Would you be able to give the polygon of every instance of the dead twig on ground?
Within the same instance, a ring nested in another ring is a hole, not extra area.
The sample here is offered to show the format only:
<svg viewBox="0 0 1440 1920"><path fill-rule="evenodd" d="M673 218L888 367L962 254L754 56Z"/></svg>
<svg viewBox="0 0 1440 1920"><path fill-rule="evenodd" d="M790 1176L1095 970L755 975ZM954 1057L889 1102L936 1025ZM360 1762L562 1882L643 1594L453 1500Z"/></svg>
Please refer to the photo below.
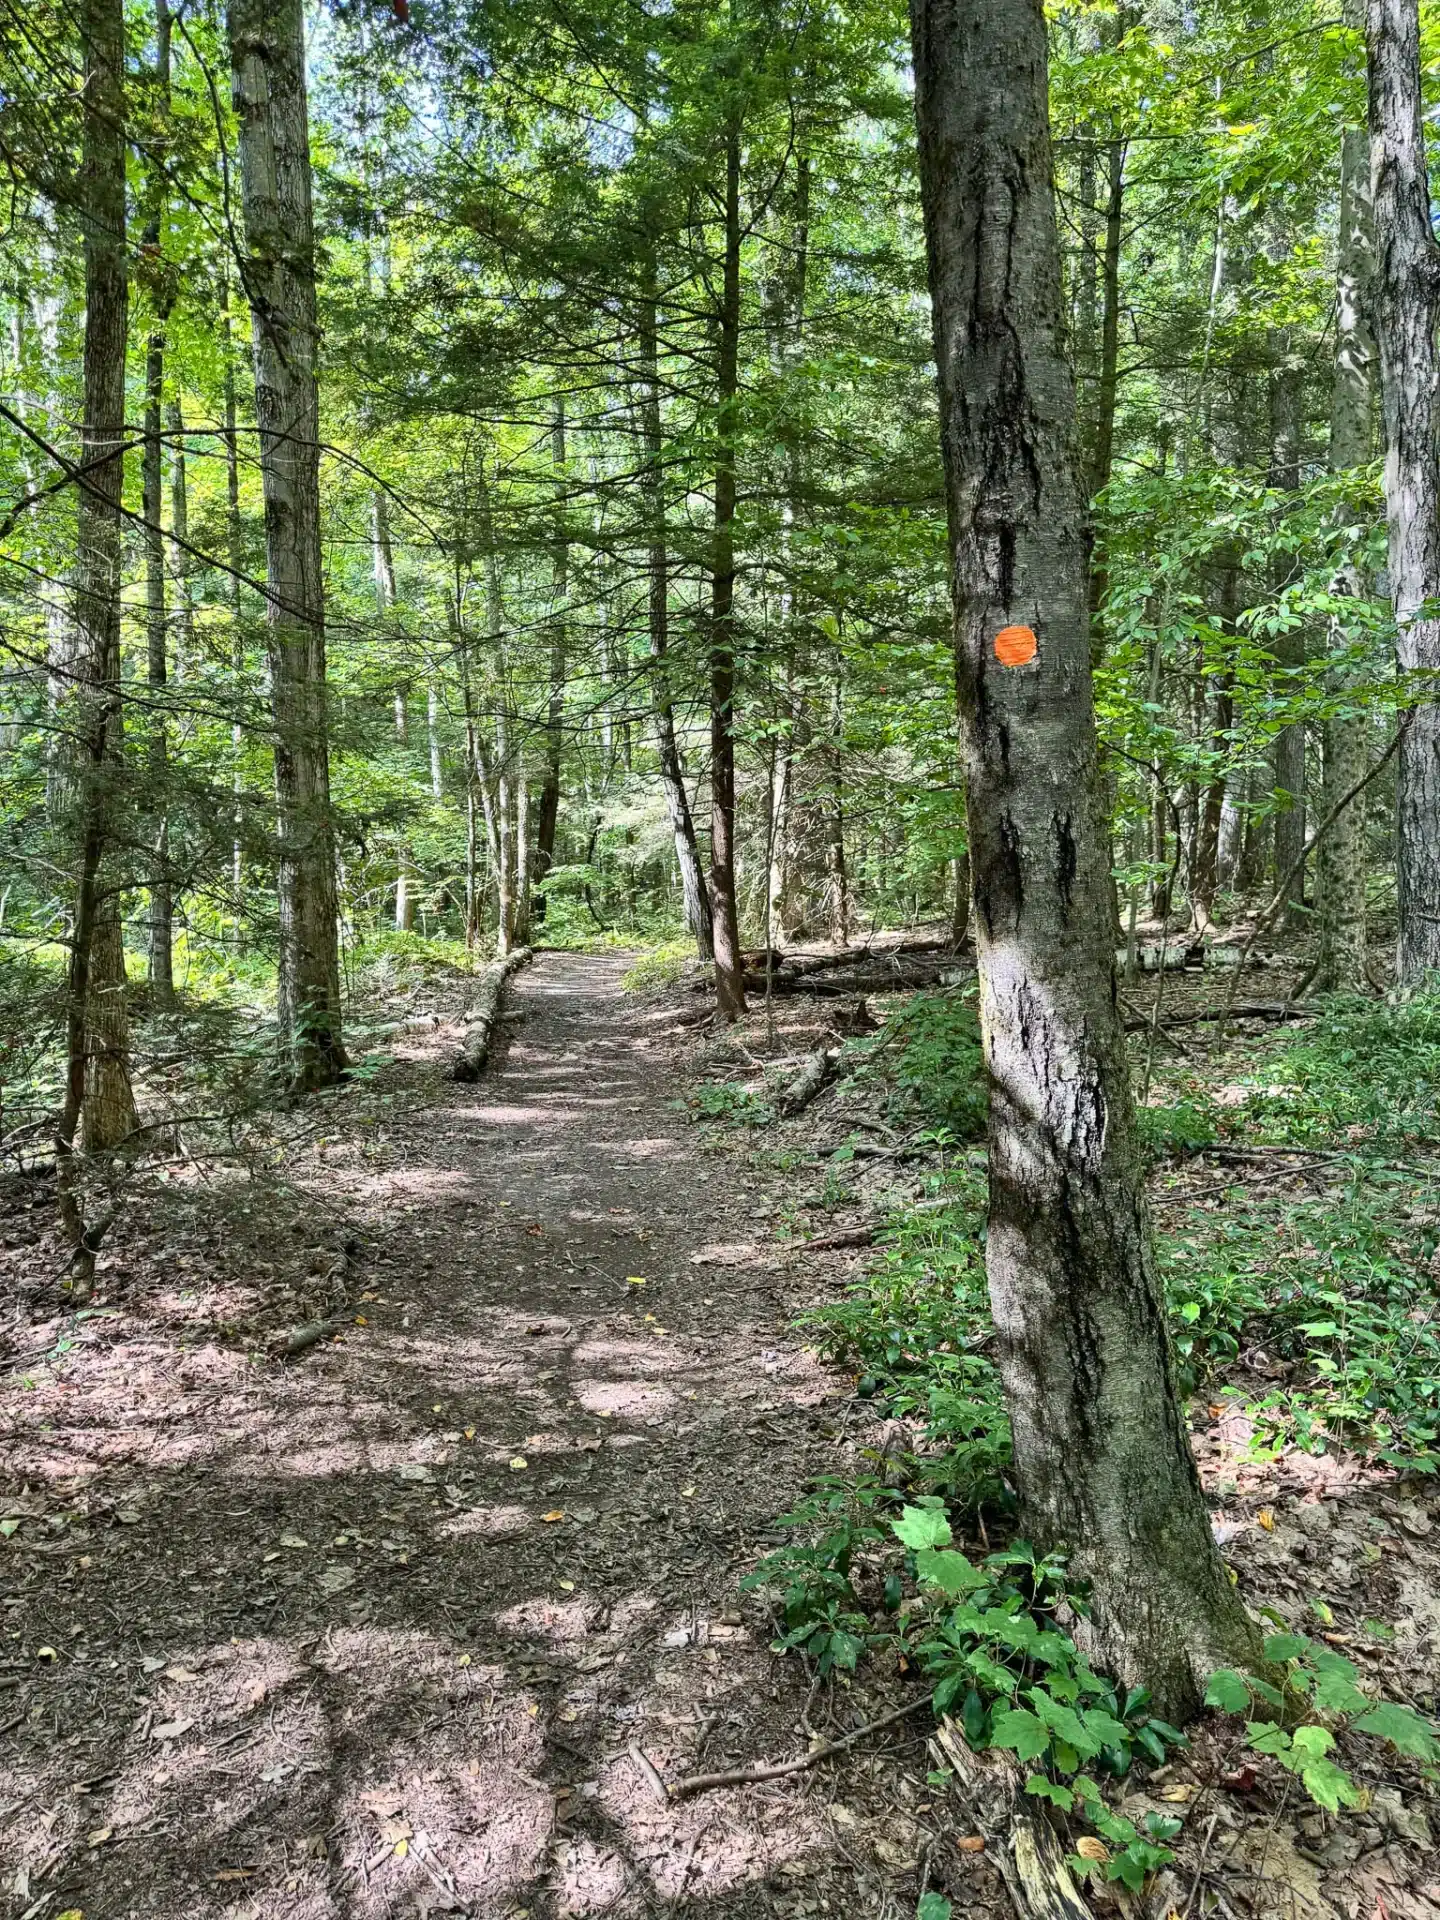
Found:
<svg viewBox="0 0 1440 1920"><path fill-rule="evenodd" d="M788 1761L691 1776L673 1784L668 1791L671 1798L722 1787L751 1784L788 1776L807 1770L825 1759L841 1753L862 1739L928 1706L930 1702L928 1695L901 1706L834 1741Z"/></svg>

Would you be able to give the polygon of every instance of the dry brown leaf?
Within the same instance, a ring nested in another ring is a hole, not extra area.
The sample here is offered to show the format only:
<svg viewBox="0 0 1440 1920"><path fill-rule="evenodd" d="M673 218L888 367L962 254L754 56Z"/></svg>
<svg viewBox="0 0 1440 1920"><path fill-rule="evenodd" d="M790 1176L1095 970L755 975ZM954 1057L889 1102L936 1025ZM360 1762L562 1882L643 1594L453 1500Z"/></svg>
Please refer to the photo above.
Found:
<svg viewBox="0 0 1440 1920"><path fill-rule="evenodd" d="M984 1836L977 1834L958 1837L955 1843L958 1850L969 1853L979 1853L985 1851L986 1843Z"/></svg>
<svg viewBox="0 0 1440 1920"><path fill-rule="evenodd" d="M556 1523L563 1522L566 1514L560 1509L555 1509L545 1513L540 1516L542 1523Z"/></svg>
<svg viewBox="0 0 1440 1920"><path fill-rule="evenodd" d="M1076 1841L1076 1851L1085 1860L1101 1864L1106 1863L1110 1857L1107 1847L1098 1837L1091 1835L1083 1835Z"/></svg>

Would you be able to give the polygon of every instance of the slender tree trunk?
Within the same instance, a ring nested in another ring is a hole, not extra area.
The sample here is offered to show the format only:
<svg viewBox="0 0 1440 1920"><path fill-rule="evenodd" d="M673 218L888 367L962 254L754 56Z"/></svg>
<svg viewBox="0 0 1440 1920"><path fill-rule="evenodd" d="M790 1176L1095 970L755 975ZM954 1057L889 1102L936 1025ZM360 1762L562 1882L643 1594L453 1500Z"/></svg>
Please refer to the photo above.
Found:
<svg viewBox="0 0 1440 1920"><path fill-rule="evenodd" d="M168 404L166 418L171 440L171 508L173 607L171 623L173 676L177 681L184 681L194 656L193 614L191 579L193 557L189 551L187 455L184 438L185 425L181 400L177 394Z"/></svg>
<svg viewBox="0 0 1440 1920"><path fill-rule="evenodd" d="M717 462L715 471L710 656L712 814L710 884L717 1018L722 1022L734 1021L745 1009L735 870L735 573L734 528L737 499L736 447L740 308L741 301L740 128L733 113L726 131L724 204L725 226L722 292L718 320Z"/></svg>
<svg viewBox="0 0 1440 1920"><path fill-rule="evenodd" d="M267 612L274 725L279 847L280 963L277 1003L293 1089L309 1090L338 1081L347 1066L341 1032L337 880L329 787L326 666L319 488L316 279L302 0L229 0L228 18L239 148L267 546Z"/></svg>
<svg viewBox="0 0 1440 1920"><path fill-rule="evenodd" d="M1234 723L1234 666L1227 664L1214 678L1214 701L1210 730L1210 748L1216 766L1204 790L1199 816L1191 886L1196 931L1204 933L1212 923L1219 880L1221 830L1226 790L1225 758L1230 750L1230 733ZM1218 610L1220 626L1234 641L1240 609L1240 554L1232 551L1224 556ZM1205 675L1197 675L1203 708Z"/></svg>
<svg viewBox="0 0 1440 1920"><path fill-rule="evenodd" d="M72 704L79 743L77 814L81 824L75 935L78 952L81 895L93 888L94 910L84 967L71 979L85 979L85 1015L72 1021L71 1042L83 1024L83 1134L88 1150L103 1150L120 1142L138 1123L129 1075L129 1039L120 891L123 880L115 858L114 818L121 765L120 645L126 353L128 306L125 176L125 24L121 0L83 0L80 19L85 75L80 208L83 227L86 310L83 355L84 413L80 459L89 471L77 501L76 639Z"/></svg>
<svg viewBox="0 0 1440 1920"><path fill-rule="evenodd" d="M232 637L231 660L237 716L232 725L232 787L234 802L231 874L237 941L241 938L245 919L240 908L244 895L243 795L244 728L238 714L245 681L246 654L240 574L244 564L244 545L240 498L237 400L235 378L236 347L229 297L228 267L221 273L220 302L224 333L223 410L226 475L226 528Z"/></svg>
<svg viewBox="0 0 1440 1920"><path fill-rule="evenodd" d="M1373 403L1377 356L1368 313L1375 244L1367 135L1354 128L1343 133L1341 147L1341 190L1336 299L1336 342L1329 461L1332 472L1343 473L1374 458ZM1316 985L1318 991L1357 993L1366 990L1366 799L1362 789L1337 818L1316 852L1316 905L1320 933ZM1330 716L1324 723L1321 816L1327 819L1341 798L1361 784L1367 764L1367 719L1363 712ZM1354 595L1365 589L1356 569L1347 566L1332 584L1332 591ZM1338 619L1332 629L1331 657L1343 651L1347 637ZM1331 693L1343 698L1348 677L1342 667L1331 676Z"/></svg>
<svg viewBox="0 0 1440 1920"><path fill-rule="evenodd" d="M1306 778L1306 729L1303 722L1291 722L1276 735L1272 750L1275 786L1282 799L1274 820L1274 850L1277 880L1294 869L1306 840L1305 782ZM1277 489L1293 493L1300 485L1302 379L1298 368L1291 363L1289 338L1281 333L1274 342L1274 361L1268 382L1271 432L1270 485ZM1276 636L1272 644L1281 695L1291 695L1307 654L1303 627ZM1303 869L1295 872L1292 895L1285 905L1283 926L1294 933L1306 923ZM1284 586L1289 562L1283 560L1273 583L1277 591Z"/></svg>
<svg viewBox="0 0 1440 1920"><path fill-rule="evenodd" d="M1440 598L1440 482L1436 438L1440 423L1436 337L1440 306L1440 250L1434 238L1424 144L1417 0L1365 0L1373 209L1378 248L1374 311L1382 391L1390 582L1399 634L1398 655L1401 669L1433 674L1440 669L1440 617L1420 610ZM1411 988L1440 966L1440 704L1431 697L1417 708L1399 750L1397 805L1398 981Z"/></svg>
<svg viewBox="0 0 1440 1920"><path fill-rule="evenodd" d="M569 546L564 533L563 503L559 509L552 552L550 663L543 780L538 799L533 870L536 886L544 882L554 862L560 798L563 749L563 721L567 642L567 610L569 567ZM552 437L552 452L558 486L563 486L567 454L564 400L556 399ZM542 890L535 894L531 919L538 924L545 920L546 900Z"/></svg>
<svg viewBox="0 0 1440 1920"><path fill-rule="evenodd" d="M686 922L696 941L698 957L704 962L713 958L711 910L676 732L668 660L669 564L663 464L663 434L659 387L657 299L653 261L647 259L639 313L639 338L642 376L640 404L644 464L642 484L647 532L647 608L651 662L650 687L659 772L673 839Z"/></svg>
<svg viewBox="0 0 1440 1920"><path fill-rule="evenodd" d="M148 337L146 360L145 442L142 469L142 510L145 524L147 679L150 697L148 755L152 843L148 881L149 908L148 971L152 999L158 1008L173 1004L173 914L170 879L168 797L168 732L164 708L168 671L167 572L163 521L163 453L162 432L165 334L159 321Z"/></svg>
<svg viewBox="0 0 1440 1920"><path fill-rule="evenodd" d="M1089 480L1092 497L1103 491L1112 476L1115 419L1118 400L1120 304L1119 272L1123 229L1125 141L1117 138L1108 142L1105 234L1101 270L1101 330L1095 436ZM1123 33L1127 24L1123 10L1117 17L1117 31Z"/></svg>
<svg viewBox="0 0 1440 1920"><path fill-rule="evenodd" d="M826 883L830 939L833 945L842 949L848 946L850 931L850 891L846 844L846 824L844 798L844 713L841 668L837 658L831 701L828 787L826 817Z"/></svg>
<svg viewBox="0 0 1440 1920"><path fill-rule="evenodd" d="M917 116L948 499L959 701L964 737L982 1023L991 1094L988 1274L1025 1525L1037 1542L1069 1550L1076 1572L1091 1582L1093 1654L1126 1681L1150 1686L1162 1713L1193 1709L1209 1668L1256 1655L1256 1638L1218 1555L1175 1387L1162 1284L1154 1262L1115 977L1109 853L1092 700L1082 503L1072 464L1074 405L1071 373L1056 349L1061 291L1048 127L1046 29L1040 0L912 0Z"/></svg>

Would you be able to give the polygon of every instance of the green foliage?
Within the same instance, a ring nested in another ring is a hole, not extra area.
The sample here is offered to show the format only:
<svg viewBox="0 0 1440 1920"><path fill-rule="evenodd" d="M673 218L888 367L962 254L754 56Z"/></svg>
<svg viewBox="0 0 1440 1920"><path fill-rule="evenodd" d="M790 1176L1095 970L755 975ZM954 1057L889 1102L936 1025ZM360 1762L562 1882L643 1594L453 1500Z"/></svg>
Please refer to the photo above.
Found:
<svg viewBox="0 0 1440 1920"><path fill-rule="evenodd" d="M1022 1541L975 1561L955 1547L951 1520L941 1498L925 1495L893 1512L901 1498L871 1476L854 1486L830 1476L782 1524L817 1537L789 1543L762 1561L745 1585L778 1589L784 1628L775 1649L804 1651L823 1672L853 1668L866 1648L889 1644L931 1689L936 1713L956 1715L971 1747L1012 1750L1031 1770L1026 1789L1068 1811L1078 1807L1113 1844L1107 1876L1133 1885L1172 1856L1159 1843L1170 1834L1141 1833L1104 1804L1092 1772L1122 1779L1135 1764L1160 1764L1184 1736L1149 1712L1146 1689L1124 1691L1092 1670L1056 1617L1062 1608L1083 1611L1085 1598L1067 1580L1062 1556L1040 1556ZM867 1610L857 1580L876 1597ZM897 1565L890 1539L903 1551Z"/></svg>
<svg viewBox="0 0 1440 1920"><path fill-rule="evenodd" d="M688 1104L694 1118L757 1127L768 1125L774 1118L774 1109L765 1099L763 1091L732 1082L709 1082L701 1085L689 1096Z"/></svg>
<svg viewBox="0 0 1440 1920"><path fill-rule="evenodd" d="M689 969L696 965L696 950L693 938L674 940L646 950L622 976L621 987L625 993L640 994L670 990L680 984Z"/></svg>
<svg viewBox="0 0 1440 1920"><path fill-rule="evenodd" d="M1376 1702L1361 1688L1356 1664L1300 1634L1284 1633L1267 1636L1262 1647L1266 1661L1285 1670L1284 1690L1256 1676L1222 1668L1211 1675L1205 1697L1206 1704L1225 1714L1253 1716L1257 1708L1291 1719L1289 1727L1274 1719L1247 1717L1245 1733L1250 1747L1295 1775L1311 1799L1331 1814L1359 1803L1360 1793L1348 1772L1331 1757L1337 1745L1331 1727L1338 1725L1381 1741L1399 1752L1431 1765L1440 1761L1440 1742L1431 1723L1409 1707L1390 1702ZM1329 1725L1302 1716L1322 1713Z"/></svg>
<svg viewBox="0 0 1440 1920"><path fill-rule="evenodd" d="M827 1355L857 1369L862 1393L899 1414L923 1414L926 1437L942 1447L916 1464L924 1483L966 1506L985 1501L1008 1505L1003 1473L1009 1458L1009 1430L994 1364L984 1351L990 1329L981 1240L985 1188L979 1170L962 1162L926 1182L930 1191L923 1210L902 1209L891 1218L882 1244L880 1264L852 1285L843 1299L815 1310L803 1320Z"/></svg>
<svg viewBox="0 0 1440 1920"><path fill-rule="evenodd" d="M1429 1143L1440 1135L1440 1000L1421 995L1396 1007L1331 1003L1301 1038L1288 1037L1249 1057L1223 1115L1226 1131L1265 1145L1318 1151L1326 1186L1302 1197L1237 1186L1218 1208L1196 1209L1160 1244L1185 1386L1220 1378L1243 1349L1261 1348L1284 1377L1242 1405L1257 1422L1260 1449L1296 1444L1317 1452L1339 1440L1405 1470L1433 1471L1440 1460L1440 1331L1433 1312L1433 1261L1440 1250L1440 1207L1423 1204Z"/></svg>
<svg viewBox="0 0 1440 1920"><path fill-rule="evenodd" d="M878 1034L846 1050L856 1080L893 1086L914 1112L933 1127L944 1128L953 1141L973 1141L984 1137L989 1107L973 982L962 988L940 993L915 995L888 1019Z"/></svg>

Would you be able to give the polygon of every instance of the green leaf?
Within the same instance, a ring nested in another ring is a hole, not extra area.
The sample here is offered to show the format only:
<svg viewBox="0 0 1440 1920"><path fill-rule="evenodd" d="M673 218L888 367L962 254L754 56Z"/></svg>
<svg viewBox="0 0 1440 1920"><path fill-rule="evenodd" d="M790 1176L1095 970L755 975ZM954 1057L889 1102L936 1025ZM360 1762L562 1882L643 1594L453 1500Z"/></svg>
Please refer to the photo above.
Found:
<svg viewBox="0 0 1440 1920"><path fill-rule="evenodd" d="M907 1506L903 1509L901 1519L891 1522L892 1530L903 1546L915 1551L948 1547L953 1537L949 1522L944 1513L935 1508Z"/></svg>
<svg viewBox="0 0 1440 1920"><path fill-rule="evenodd" d="M972 1687L966 1695L961 1712L961 1719L967 1742L977 1750L986 1745L989 1737L990 1723L989 1712L978 1690Z"/></svg>
<svg viewBox="0 0 1440 1920"><path fill-rule="evenodd" d="M1290 1734L1280 1727L1259 1722L1252 1722L1247 1725L1248 1741L1255 1751L1274 1757L1284 1765L1294 1770L1294 1759Z"/></svg>
<svg viewBox="0 0 1440 1920"><path fill-rule="evenodd" d="M1066 1812L1071 1811L1074 1803L1074 1792L1068 1787L1052 1781L1040 1774L1031 1774L1025 1783L1024 1791L1036 1797L1046 1799Z"/></svg>
<svg viewBox="0 0 1440 1920"><path fill-rule="evenodd" d="M1011 1750L1023 1761L1033 1761L1046 1753L1050 1744L1050 1731L1037 1715L1023 1708L1012 1708L997 1715L992 1725L990 1743L993 1747Z"/></svg>
<svg viewBox="0 0 1440 1920"><path fill-rule="evenodd" d="M1225 1713L1238 1714L1248 1710L1250 1703L1250 1689L1245 1679L1235 1670L1221 1669L1210 1676L1204 1699L1205 1704Z"/></svg>
<svg viewBox="0 0 1440 1920"><path fill-rule="evenodd" d="M918 1578L935 1586L949 1598L955 1598L989 1584L987 1576L975 1567L964 1554L956 1550L941 1550L925 1547L918 1550L916 1556L916 1569Z"/></svg>
<svg viewBox="0 0 1440 1920"><path fill-rule="evenodd" d="M1273 1663L1281 1663L1304 1656L1311 1644L1306 1636L1288 1633L1266 1636L1263 1645L1264 1658Z"/></svg>
<svg viewBox="0 0 1440 1920"><path fill-rule="evenodd" d="M1316 1707L1335 1713L1363 1712L1370 1703L1368 1697L1346 1676L1338 1672L1319 1672L1316 1678L1312 1696Z"/></svg>
<svg viewBox="0 0 1440 1920"><path fill-rule="evenodd" d="M1099 1740L1101 1746L1123 1746L1129 1736L1129 1731L1121 1721L1098 1709L1084 1711L1083 1720L1085 1731Z"/></svg>
<svg viewBox="0 0 1440 1920"><path fill-rule="evenodd" d="M1075 1710L1055 1700L1042 1687L1028 1689L1027 1696L1039 1716L1050 1729L1083 1757L1092 1757L1108 1742L1089 1731Z"/></svg>
<svg viewBox="0 0 1440 1920"><path fill-rule="evenodd" d="M1387 1741L1399 1751L1428 1762L1440 1761L1440 1747L1431 1724L1410 1708L1390 1702L1381 1702L1353 1723L1354 1729Z"/></svg>
<svg viewBox="0 0 1440 1920"><path fill-rule="evenodd" d="M1306 1764L1322 1759L1332 1751L1335 1743L1333 1736L1328 1730L1318 1725L1306 1724L1297 1728L1292 1735L1292 1749Z"/></svg>
<svg viewBox="0 0 1440 1920"><path fill-rule="evenodd" d="M941 1894L931 1891L921 1896L916 1909L916 1920L951 1920L953 1909L951 1901Z"/></svg>
<svg viewBox="0 0 1440 1920"><path fill-rule="evenodd" d="M1359 1792L1348 1774L1340 1767L1327 1759L1321 1759L1298 1768L1300 1781L1314 1802L1331 1814L1338 1813L1341 1804L1353 1806L1359 1801Z"/></svg>

